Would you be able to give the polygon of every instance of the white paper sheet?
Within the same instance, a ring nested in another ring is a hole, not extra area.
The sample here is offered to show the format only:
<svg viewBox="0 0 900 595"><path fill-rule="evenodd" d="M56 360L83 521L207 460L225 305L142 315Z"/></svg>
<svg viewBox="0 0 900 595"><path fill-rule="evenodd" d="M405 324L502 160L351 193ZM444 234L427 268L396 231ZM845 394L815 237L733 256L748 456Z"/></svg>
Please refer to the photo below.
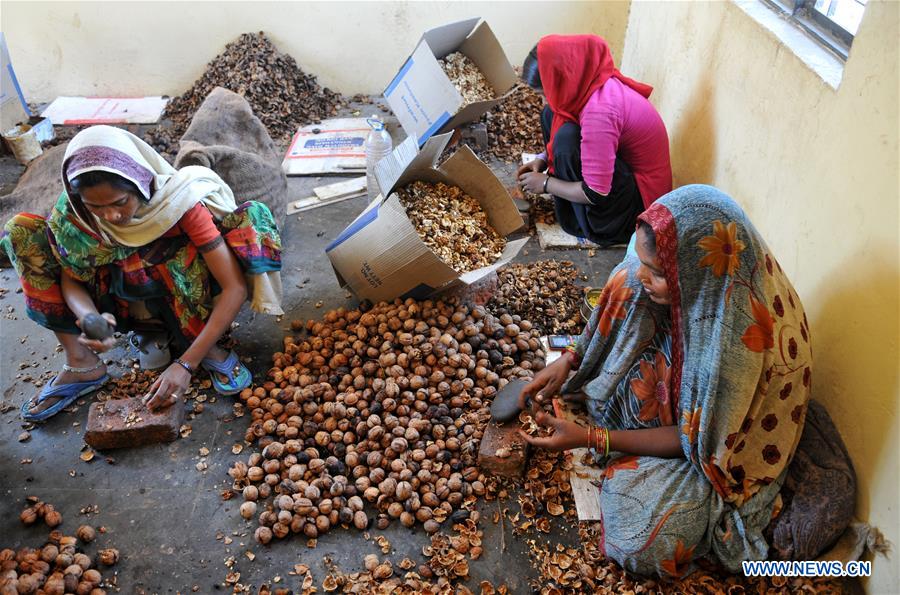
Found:
<svg viewBox="0 0 900 595"><path fill-rule="evenodd" d="M108 124L152 124L158 122L169 99L161 96L145 97L70 97L62 96L57 98L41 113L43 117L48 118L55 124L61 125Z"/></svg>

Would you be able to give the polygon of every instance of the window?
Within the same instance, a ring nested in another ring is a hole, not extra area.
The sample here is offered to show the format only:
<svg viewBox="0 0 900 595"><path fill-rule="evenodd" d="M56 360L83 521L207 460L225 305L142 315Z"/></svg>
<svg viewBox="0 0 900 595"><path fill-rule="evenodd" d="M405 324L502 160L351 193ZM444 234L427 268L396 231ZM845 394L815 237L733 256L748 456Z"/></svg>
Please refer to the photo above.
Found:
<svg viewBox="0 0 900 595"><path fill-rule="evenodd" d="M798 25L814 38L834 52L843 59L847 58L849 50L862 18L868 0L762 0L779 12Z"/></svg>

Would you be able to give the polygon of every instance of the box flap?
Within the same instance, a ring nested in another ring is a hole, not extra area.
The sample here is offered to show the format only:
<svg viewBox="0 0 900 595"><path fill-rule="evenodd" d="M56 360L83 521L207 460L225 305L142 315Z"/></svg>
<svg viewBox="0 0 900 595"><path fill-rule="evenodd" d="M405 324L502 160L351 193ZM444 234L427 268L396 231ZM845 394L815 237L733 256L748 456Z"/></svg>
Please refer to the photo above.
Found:
<svg viewBox="0 0 900 595"><path fill-rule="evenodd" d="M524 226L524 222L509 193L486 164L479 160L468 146L463 146L440 166L440 170L454 183L479 202L487 214L490 225L502 236L507 236Z"/></svg>
<svg viewBox="0 0 900 595"><path fill-rule="evenodd" d="M364 214L357 218L326 251L339 281L360 297L374 300L391 299L422 286L435 288L443 286L457 277L457 273L444 263L425 246L407 216L396 195L381 203L377 200L372 202Z"/></svg>
<svg viewBox="0 0 900 595"><path fill-rule="evenodd" d="M529 239L526 237L508 242L499 259L491 265L474 270L459 276L459 280L468 285L470 285L496 270L509 263L527 243Z"/></svg>
<svg viewBox="0 0 900 595"><path fill-rule="evenodd" d="M4 132L18 123L27 120L32 114L22 92L16 77L6 43L4 34L0 31L0 82L0 129Z"/></svg>
<svg viewBox="0 0 900 595"><path fill-rule="evenodd" d="M332 269L338 282L339 286L343 289L347 289L349 286L333 263L332 264Z"/></svg>
<svg viewBox="0 0 900 595"><path fill-rule="evenodd" d="M498 40L486 22L481 22L462 44L460 50L476 64L495 91L495 97L500 97L508 91L518 82L518 78Z"/></svg>
<svg viewBox="0 0 900 595"><path fill-rule="evenodd" d="M378 162L375 167L375 174L382 192L382 197L389 197L396 188L401 187L412 181L419 179L426 181L443 181L443 176L431 179L422 178L423 172L436 170L437 161L452 137L451 133L430 137L419 151L417 141L413 136L409 136L393 150L391 154Z"/></svg>
<svg viewBox="0 0 900 595"><path fill-rule="evenodd" d="M469 19L452 23L431 29L427 30L423 35L421 39L427 43L436 58L440 59L459 48L476 25L481 20L480 16Z"/></svg>
<svg viewBox="0 0 900 595"><path fill-rule="evenodd" d="M468 104L446 123L441 128L438 132L442 132L450 131L464 124L477 121L486 113L501 101L501 99L484 101Z"/></svg>
<svg viewBox="0 0 900 595"><path fill-rule="evenodd" d="M454 85L448 79L427 43L422 40L386 88L383 96L408 135L416 137L421 145L430 137L439 131L459 108L462 102L462 97Z"/></svg>

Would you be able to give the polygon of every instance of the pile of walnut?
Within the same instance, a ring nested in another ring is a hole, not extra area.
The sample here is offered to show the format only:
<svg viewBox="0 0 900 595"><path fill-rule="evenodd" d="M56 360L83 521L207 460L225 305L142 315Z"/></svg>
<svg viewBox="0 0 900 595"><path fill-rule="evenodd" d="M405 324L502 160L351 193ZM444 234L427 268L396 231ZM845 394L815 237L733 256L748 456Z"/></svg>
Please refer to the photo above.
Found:
<svg viewBox="0 0 900 595"><path fill-rule="evenodd" d="M454 52L439 61L440 65L451 82L463 98L464 105L493 99L495 94L492 87L484 75L473 61L461 52Z"/></svg>
<svg viewBox="0 0 900 595"><path fill-rule="evenodd" d="M24 525L28 526L36 523L38 519L43 520L46 525L51 529L56 527L62 523L62 515L57 511L53 505L41 501L34 497L30 497L26 500L31 504L20 513L20 520Z"/></svg>
<svg viewBox="0 0 900 595"><path fill-rule="evenodd" d="M482 155L488 155L509 163L519 163L522 153L541 153L544 149L540 118L543 107L541 96L527 85L520 84L499 103L483 116L482 120L485 124L488 136L488 147L479 151Z"/></svg>
<svg viewBox="0 0 900 595"><path fill-rule="evenodd" d="M77 532L77 536L68 536L57 530L51 532L46 543L40 548L25 547L15 550L9 548L0 550L0 595L34 594L59 595L72 593L80 595L105 595L107 591L102 588L103 578L92 559L77 547L79 539L85 544L92 542L96 536L96 531L90 525L82 525ZM29 498L30 506L19 516L26 525L33 524L40 515L50 527L60 524L52 524L49 515L53 510L51 505ZM97 566L112 566L118 561L119 553L114 548L100 549L97 554Z"/></svg>
<svg viewBox="0 0 900 595"><path fill-rule="evenodd" d="M417 181L397 190L398 195L421 239L439 258L460 274L490 265L500 258L507 241L489 225L486 214L477 200L466 194L458 187L440 183L435 184Z"/></svg>
<svg viewBox="0 0 900 595"><path fill-rule="evenodd" d="M409 528L419 522L431 534L458 509L485 494L485 478L474 464L492 397L513 377L530 377L544 366L544 352L530 322L508 315L496 318L480 307L471 308L453 302L398 300L379 304L367 312L341 309L327 313L322 321L295 322L291 327L307 335L284 337L284 352L276 353L267 384L240 394L253 419L244 439L257 442L262 449L228 471L246 501L240 506L243 518L259 517L256 539L262 543L298 532L312 539L339 525L366 529L371 524L369 511L374 507L377 527L384 528L395 518Z"/></svg>
<svg viewBox="0 0 900 595"><path fill-rule="evenodd" d="M570 261L558 261L553 259L528 263L508 265L499 271L500 287L486 306L492 311L528 317L538 329L547 334L579 334L584 324L580 311L580 307L584 297L584 289L575 284L579 272L577 267Z"/></svg>
<svg viewBox="0 0 900 595"><path fill-rule="evenodd" d="M541 223L547 225L553 225L557 223L554 200L552 197L548 198L543 195L530 195L529 200L531 204L530 213L533 223Z"/></svg>

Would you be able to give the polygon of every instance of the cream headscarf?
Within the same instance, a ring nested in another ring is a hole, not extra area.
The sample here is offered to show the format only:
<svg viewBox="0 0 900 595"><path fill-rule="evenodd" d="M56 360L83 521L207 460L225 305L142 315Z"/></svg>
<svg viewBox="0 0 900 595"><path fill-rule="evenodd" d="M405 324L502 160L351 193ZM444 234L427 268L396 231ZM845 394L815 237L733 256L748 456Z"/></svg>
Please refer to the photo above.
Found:
<svg viewBox="0 0 900 595"><path fill-rule="evenodd" d="M213 170L200 166L189 166L176 170L145 142L127 131L110 126L98 125L79 132L68 144L63 163L62 176L72 214L85 226L98 232L103 241L129 247L142 247L157 239L176 225L183 215L199 202L203 202L217 221L236 210L237 206L231 189ZM141 193L141 203L132 219L123 225L114 225L88 211L78 199L74 199L70 182L79 175L90 171L103 171L116 174L134 183ZM282 287L279 271L246 276L251 295L251 308L258 312L276 315L284 314L281 308Z"/></svg>
<svg viewBox="0 0 900 595"><path fill-rule="evenodd" d="M211 169L199 166L190 166L176 170L145 142L136 136L122 129L101 125L88 128L78 133L68 144L63 163L63 180L73 212L89 228L100 231L104 240L112 239L118 244L131 247L144 246L157 239L174 226L186 212L199 202L203 203L218 221L237 208L232 191L224 181ZM92 214L77 200L73 200L70 182L79 175L90 171L103 171L116 174L134 183L141 192L143 200L133 218L123 225L114 225Z"/></svg>

